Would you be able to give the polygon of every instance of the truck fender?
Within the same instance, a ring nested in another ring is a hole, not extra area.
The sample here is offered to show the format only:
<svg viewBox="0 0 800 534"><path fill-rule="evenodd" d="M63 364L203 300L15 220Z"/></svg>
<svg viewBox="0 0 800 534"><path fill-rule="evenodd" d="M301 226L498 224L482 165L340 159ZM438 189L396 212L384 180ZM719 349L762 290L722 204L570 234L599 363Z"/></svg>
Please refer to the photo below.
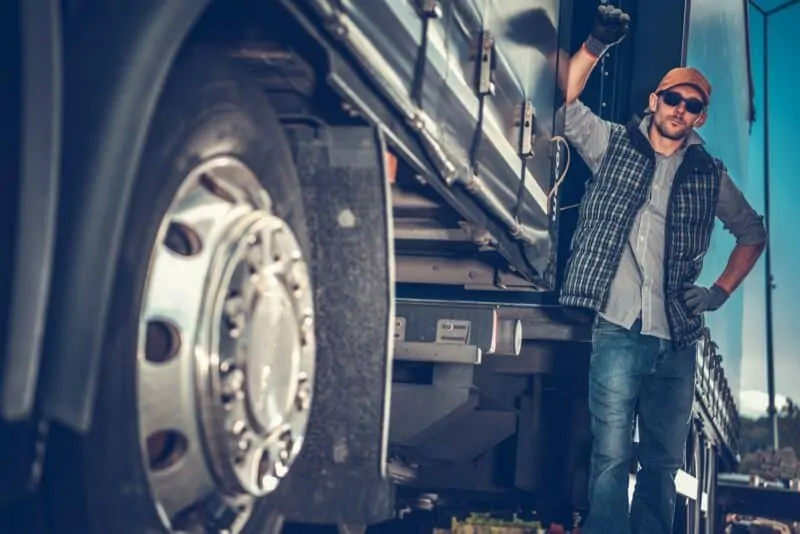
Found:
<svg viewBox="0 0 800 534"><path fill-rule="evenodd" d="M65 28L64 103L64 135L59 222L50 305L45 338L41 400L44 416L78 431L86 431L90 425L101 359L102 339L107 326L105 319L116 268L108 259L117 257L127 213L135 175L151 119L170 67L183 42L211 0L171 2L148 0L120 4L97 1L81 3Z"/></svg>
<svg viewBox="0 0 800 534"><path fill-rule="evenodd" d="M18 159L18 188L14 206L9 212L15 214L13 246L7 321L0 328L6 328L4 343L0 350L6 352L0 368L0 417L10 422L28 418L33 408L40 364L56 228L61 127L61 99L62 59L60 5L59 0L32 0L18 3L17 20L10 20L10 24L19 24L20 53L20 124L14 126L20 131Z"/></svg>

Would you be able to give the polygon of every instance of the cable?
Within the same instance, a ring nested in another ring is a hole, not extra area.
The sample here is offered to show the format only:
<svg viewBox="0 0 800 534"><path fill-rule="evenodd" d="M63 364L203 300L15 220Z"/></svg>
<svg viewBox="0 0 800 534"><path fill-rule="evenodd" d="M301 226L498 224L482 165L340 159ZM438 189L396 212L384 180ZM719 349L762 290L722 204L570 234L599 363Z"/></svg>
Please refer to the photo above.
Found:
<svg viewBox="0 0 800 534"><path fill-rule="evenodd" d="M582 203L577 203L569 205L560 207L558 210L562 212L571 209L579 208L581 204Z"/></svg>
<svg viewBox="0 0 800 534"><path fill-rule="evenodd" d="M571 162L571 151L567 140L562 136L552 136L551 141L558 143L562 143L566 150L566 162L563 170L554 184L547 196L548 208L548 215L550 212L550 207L552 204L553 197L557 195L558 190L565 179L569 170Z"/></svg>
<svg viewBox="0 0 800 534"><path fill-rule="evenodd" d="M552 136L551 141L557 143L562 143L566 150L566 163L561 173L555 182L553 187L547 195L547 212L550 216L553 197L557 194L559 188L565 179L569 170L571 162L571 153L569 145L566 139L562 136ZM514 212L514 217L517 223L521 222L519 216L525 189L525 178L527 174L527 159L522 157L522 166L521 179L518 188L516 206Z"/></svg>

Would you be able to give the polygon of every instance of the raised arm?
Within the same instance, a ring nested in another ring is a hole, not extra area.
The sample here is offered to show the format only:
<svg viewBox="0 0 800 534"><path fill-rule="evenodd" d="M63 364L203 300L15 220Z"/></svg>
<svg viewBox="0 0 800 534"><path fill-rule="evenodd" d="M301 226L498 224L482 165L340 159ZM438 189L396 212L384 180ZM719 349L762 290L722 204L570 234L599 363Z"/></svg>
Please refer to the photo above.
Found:
<svg viewBox="0 0 800 534"><path fill-rule="evenodd" d="M609 49L623 40L628 31L630 19L628 15L619 9L609 5L603 4L598 6L594 27L590 35L578 51L570 59L565 51L557 48L552 40L550 45L544 42L534 44L546 55L551 66L555 71L557 62L559 71L557 75L558 84L565 96L566 104L570 104L580 98L588 80L598 61ZM549 22L552 28L544 30L545 35L551 34L555 40L555 29L546 16L541 20L543 12L531 17L534 24L533 32L542 32L541 26L546 26Z"/></svg>
<svg viewBox="0 0 800 534"><path fill-rule="evenodd" d="M565 96L566 105L568 105L579 99L585 88L587 82L600 57L594 55L587 51L585 44L569 59L567 74L566 86L561 85L561 89Z"/></svg>
<svg viewBox="0 0 800 534"><path fill-rule="evenodd" d="M556 77L558 86L564 95L566 103L559 113L565 113L565 136L570 141L592 172L597 172L607 149L611 125L599 117L579 101L588 79L599 59L609 48L622 41L627 33L630 19L628 15L616 8L606 5L600 5L597 10L594 28L582 47L570 58L567 52L558 48L557 31L546 11L541 8L532 9L510 20L507 35L512 41L535 48L544 55Z"/></svg>

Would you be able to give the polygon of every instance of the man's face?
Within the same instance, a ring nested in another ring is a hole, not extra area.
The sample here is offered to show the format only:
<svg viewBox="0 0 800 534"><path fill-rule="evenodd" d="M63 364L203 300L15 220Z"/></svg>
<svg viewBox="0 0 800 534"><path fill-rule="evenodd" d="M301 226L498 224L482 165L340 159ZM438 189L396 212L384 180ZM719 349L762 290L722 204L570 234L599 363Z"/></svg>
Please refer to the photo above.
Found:
<svg viewBox="0 0 800 534"><path fill-rule="evenodd" d="M674 140L682 140L686 138L695 126L702 125L705 119L704 105L701 93L692 86L683 85L672 88L657 95L653 93L650 97L650 108L653 112L653 125L663 137Z"/></svg>

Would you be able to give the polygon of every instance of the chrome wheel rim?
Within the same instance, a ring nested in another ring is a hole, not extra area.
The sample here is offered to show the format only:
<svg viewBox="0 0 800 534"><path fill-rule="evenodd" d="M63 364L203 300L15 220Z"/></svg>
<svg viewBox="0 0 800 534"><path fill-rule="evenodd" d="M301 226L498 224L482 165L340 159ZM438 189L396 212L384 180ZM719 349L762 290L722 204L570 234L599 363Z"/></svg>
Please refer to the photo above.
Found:
<svg viewBox="0 0 800 534"><path fill-rule="evenodd" d="M187 175L162 221L150 259L140 315L137 364L138 412L142 451L152 494L166 526L172 529L238 532L245 525L253 500L273 491L289 470L302 446L312 399L315 354L314 313L310 280L303 252L291 228L273 212L272 199L251 170L236 158L220 157L201 164Z"/></svg>

